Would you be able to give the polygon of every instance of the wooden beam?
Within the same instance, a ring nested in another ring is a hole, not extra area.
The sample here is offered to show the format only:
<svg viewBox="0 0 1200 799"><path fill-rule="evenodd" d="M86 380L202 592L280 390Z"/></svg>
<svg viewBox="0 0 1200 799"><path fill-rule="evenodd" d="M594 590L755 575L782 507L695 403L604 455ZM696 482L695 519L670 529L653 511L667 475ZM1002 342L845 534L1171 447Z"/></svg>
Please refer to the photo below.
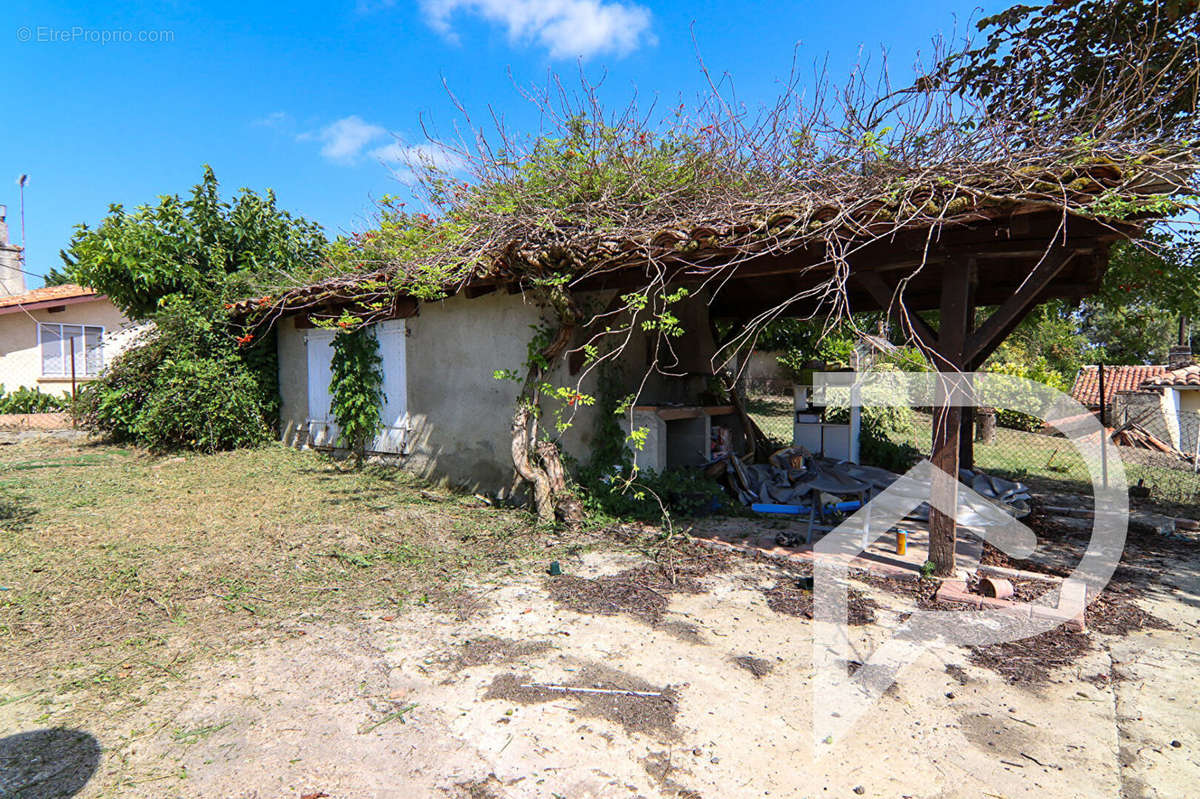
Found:
<svg viewBox="0 0 1200 799"><path fill-rule="evenodd" d="M469 299L477 298L496 291L498 287L494 284L474 284L466 286L463 290L463 295Z"/></svg>
<svg viewBox="0 0 1200 799"><path fill-rule="evenodd" d="M1045 255L1032 271L1024 282L970 337L966 344L964 362L972 367L979 365L1019 323L1033 306L1037 298L1062 271L1075 256L1075 252L1056 251Z"/></svg>
<svg viewBox="0 0 1200 799"><path fill-rule="evenodd" d="M399 319L408 318L417 315L419 311L419 303L417 299L409 296L402 296L395 299L389 314L389 319Z"/></svg>
<svg viewBox="0 0 1200 799"><path fill-rule="evenodd" d="M938 335L925 320L913 312L907 311L895 293L878 273L873 272L855 273L856 279L868 292L874 301L900 324L908 326L923 350L931 353L937 351Z"/></svg>
<svg viewBox="0 0 1200 799"><path fill-rule="evenodd" d="M974 469L974 436L975 408L971 407L961 407L959 442L959 457L958 468ZM978 283L978 268L976 259L972 256L967 262L968 280L967 301L964 346L974 328L975 312L975 296ZM968 368L968 364L964 364L964 368Z"/></svg>
<svg viewBox="0 0 1200 799"><path fill-rule="evenodd" d="M934 467L930 489L931 495L929 557L936 567L936 574L943 576L953 575L955 567L957 494L962 408L953 404L946 381L941 379L934 411L931 460ZM956 371L962 368L971 317L971 288L977 263L973 259L951 260L943 274L940 323L937 353L943 363L937 366L942 371ZM941 511L939 507L948 509L949 513Z"/></svg>

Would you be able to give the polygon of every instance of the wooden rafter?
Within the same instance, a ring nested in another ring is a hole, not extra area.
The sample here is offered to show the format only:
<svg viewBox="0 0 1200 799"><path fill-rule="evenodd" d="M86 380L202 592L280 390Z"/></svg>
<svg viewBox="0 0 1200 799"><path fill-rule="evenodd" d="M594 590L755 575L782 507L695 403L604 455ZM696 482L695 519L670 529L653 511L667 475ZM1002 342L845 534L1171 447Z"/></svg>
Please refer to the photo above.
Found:
<svg viewBox="0 0 1200 799"><path fill-rule="evenodd" d="M1038 297L1076 256L1076 251L1065 251L1056 249L1045 254L1020 287L976 330L968 338L963 355L965 364L970 368L978 367L1016 326L1034 305Z"/></svg>

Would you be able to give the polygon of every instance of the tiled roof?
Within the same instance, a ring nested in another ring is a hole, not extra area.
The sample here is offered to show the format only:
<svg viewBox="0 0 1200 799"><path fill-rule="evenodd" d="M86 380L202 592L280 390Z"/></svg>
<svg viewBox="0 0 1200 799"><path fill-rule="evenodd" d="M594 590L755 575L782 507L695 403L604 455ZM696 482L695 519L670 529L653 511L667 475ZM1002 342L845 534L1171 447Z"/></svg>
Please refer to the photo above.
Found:
<svg viewBox="0 0 1200 799"><path fill-rule="evenodd" d="M1200 387L1200 365L1193 365L1171 371L1145 381L1145 385L1153 387L1160 386L1193 386Z"/></svg>
<svg viewBox="0 0 1200 799"><path fill-rule="evenodd" d="M1119 365L1104 367L1105 404L1111 403L1115 392L1136 390L1144 383L1168 373L1166 365ZM1088 408L1098 408L1100 404L1098 366L1090 365L1080 369L1071 392L1072 397Z"/></svg>
<svg viewBox="0 0 1200 799"><path fill-rule="evenodd" d="M73 284L64 284L55 286L49 286L25 292L18 295L0 295L0 308L4 308L60 300L75 299L101 295L93 289Z"/></svg>

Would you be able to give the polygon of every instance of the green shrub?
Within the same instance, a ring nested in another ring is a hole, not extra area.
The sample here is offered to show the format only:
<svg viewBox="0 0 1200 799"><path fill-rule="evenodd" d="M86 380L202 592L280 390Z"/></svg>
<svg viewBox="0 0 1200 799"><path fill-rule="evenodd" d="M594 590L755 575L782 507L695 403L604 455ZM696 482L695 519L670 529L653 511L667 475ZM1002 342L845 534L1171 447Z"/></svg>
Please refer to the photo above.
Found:
<svg viewBox="0 0 1200 799"><path fill-rule="evenodd" d="M65 409L68 403L65 397L43 393L35 388L21 387L6 394L4 390L4 386L0 383L0 414L21 414L57 412Z"/></svg>
<svg viewBox="0 0 1200 799"><path fill-rule="evenodd" d="M1067 392L1069 388L1066 378L1050 366L1046 358L1040 355L1021 359L1005 360L989 365L987 371L993 373L1012 375L1044 384L1059 391ZM1027 431L1035 431L1042 427L1043 421L1036 416L996 407L997 424L1004 427ZM1016 388L1004 390L994 397L983 397L991 404L999 406L1017 400L1024 400L1038 406L1043 405L1029 389Z"/></svg>
<svg viewBox="0 0 1200 799"><path fill-rule="evenodd" d="M661 473L650 470L640 470L632 482L622 475L602 474L594 468L588 467L580 472L577 479L583 504L589 513L600 513L613 517L658 522L664 517L664 509L669 513L684 517L703 515L726 503L726 495L720 485L704 475L701 469L669 469Z"/></svg>
<svg viewBox="0 0 1200 799"><path fill-rule="evenodd" d="M241 353L233 349L223 326L182 300L165 302L153 329L111 363L100 378L80 392L70 411L81 426L108 434L118 441L131 441L157 452L186 449L208 452L255 445L269 438L274 403L266 400L275 395L272 381L253 372Z"/></svg>
<svg viewBox="0 0 1200 799"><path fill-rule="evenodd" d="M930 371L931 367L929 362L919 349L913 346L903 346L890 353L880 356L876 362L876 368L880 368L886 365L903 372L925 372Z"/></svg>
<svg viewBox="0 0 1200 799"><path fill-rule="evenodd" d="M139 437L137 426L140 413L153 394L158 369L167 352L167 341L157 332L144 337L134 346L130 347L110 363L100 378L81 389L70 409L77 423L84 428L106 433L117 441L137 441Z"/></svg>
<svg viewBox="0 0 1200 799"><path fill-rule="evenodd" d="M137 414L134 428L139 441L156 453L188 449L207 453L262 444L269 436L269 429L263 417L258 399L258 384L240 360L233 356L164 361L157 373L154 388L145 407Z"/></svg>
<svg viewBox="0 0 1200 799"><path fill-rule="evenodd" d="M913 411L905 406L864 406L861 411L860 424L860 462L897 472L907 471L921 456L920 452L905 440L912 435L914 428ZM849 421L849 407L827 408L826 417L829 422L844 424Z"/></svg>

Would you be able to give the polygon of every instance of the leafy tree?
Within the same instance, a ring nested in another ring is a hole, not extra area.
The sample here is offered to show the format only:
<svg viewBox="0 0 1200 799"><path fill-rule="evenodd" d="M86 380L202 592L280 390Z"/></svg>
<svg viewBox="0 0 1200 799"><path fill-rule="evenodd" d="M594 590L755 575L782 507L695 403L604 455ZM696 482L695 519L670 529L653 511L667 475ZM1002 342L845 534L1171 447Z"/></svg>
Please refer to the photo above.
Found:
<svg viewBox="0 0 1200 799"><path fill-rule="evenodd" d="M1093 347L1091 362L1102 362L1108 364L1131 364L1166 363L1169 346L1177 340L1177 315L1152 303L1135 299L1121 304L1099 301L1089 301L1082 306L1080 316L1082 331Z"/></svg>
<svg viewBox="0 0 1200 799"><path fill-rule="evenodd" d="M1145 73L1156 77L1146 109L1166 121L1191 121L1196 108L1200 55L1200 13L1197 0L1054 0L1043 5L1017 4L997 14L981 18L976 26L986 36L983 44L952 55L940 67L958 90L983 98L991 108L1019 107L1030 102L1047 113L1064 113L1082 103L1076 110L1087 112L1095 86L1117 86L1135 64L1145 64Z"/></svg>
<svg viewBox="0 0 1200 799"><path fill-rule="evenodd" d="M283 274L321 259L327 244L321 226L278 209L273 191L268 190L264 196L243 187L232 204L222 200L214 171L206 164L201 183L194 186L187 200L175 195L161 197L157 206L140 205L131 213L118 204L111 205L109 213L96 229L79 224L67 250L61 253L67 278L97 289L109 296L127 315L139 319L151 318L163 299L176 294L211 307L252 294L258 279Z"/></svg>
<svg viewBox="0 0 1200 799"><path fill-rule="evenodd" d="M1024 319L988 360L985 369L990 369L998 364L1039 360L1070 383L1081 366L1095 356L1095 347L1084 334L1077 310L1061 300L1053 300L1037 307Z"/></svg>
<svg viewBox="0 0 1200 799"><path fill-rule="evenodd" d="M1105 278L1098 293L1081 304L1079 313L1081 329L1087 339L1096 349L1095 357L1108 363L1165 363L1169 346L1177 340L1177 326L1180 318L1193 319L1200 317L1200 242L1194 234L1176 237L1160 232L1152 235L1143 243L1122 242L1114 246Z"/></svg>
<svg viewBox="0 0 1200 799"><path fill-rule="evenodd" d="M60 270L56 267L52 266L43 278L43 285L47 287L68 284L72 282L72 278L65 272Z"/></svg>
<svg viewBox="0 0 1200 799"><path fill-rule="evenodd" d="M79 225L68 251L63 254L67 277L104 292L131 317L155 323L140 342L115 360L101 377L84 390L72 411L86 426L162 451L184 448L208 452L258 443L266 439L279 407L274 333L260 337L239 329L228 319L228 301L254 295L253 287L278 272L308 268L324 254L326 242L319 226L279 210L270 191L264 197L244 188L232 205L221 200L215 175L206 165L202 182L193 188L190 199L163 196L157 206L140 205L132 214L115 205L97 229Z"/></svg>

